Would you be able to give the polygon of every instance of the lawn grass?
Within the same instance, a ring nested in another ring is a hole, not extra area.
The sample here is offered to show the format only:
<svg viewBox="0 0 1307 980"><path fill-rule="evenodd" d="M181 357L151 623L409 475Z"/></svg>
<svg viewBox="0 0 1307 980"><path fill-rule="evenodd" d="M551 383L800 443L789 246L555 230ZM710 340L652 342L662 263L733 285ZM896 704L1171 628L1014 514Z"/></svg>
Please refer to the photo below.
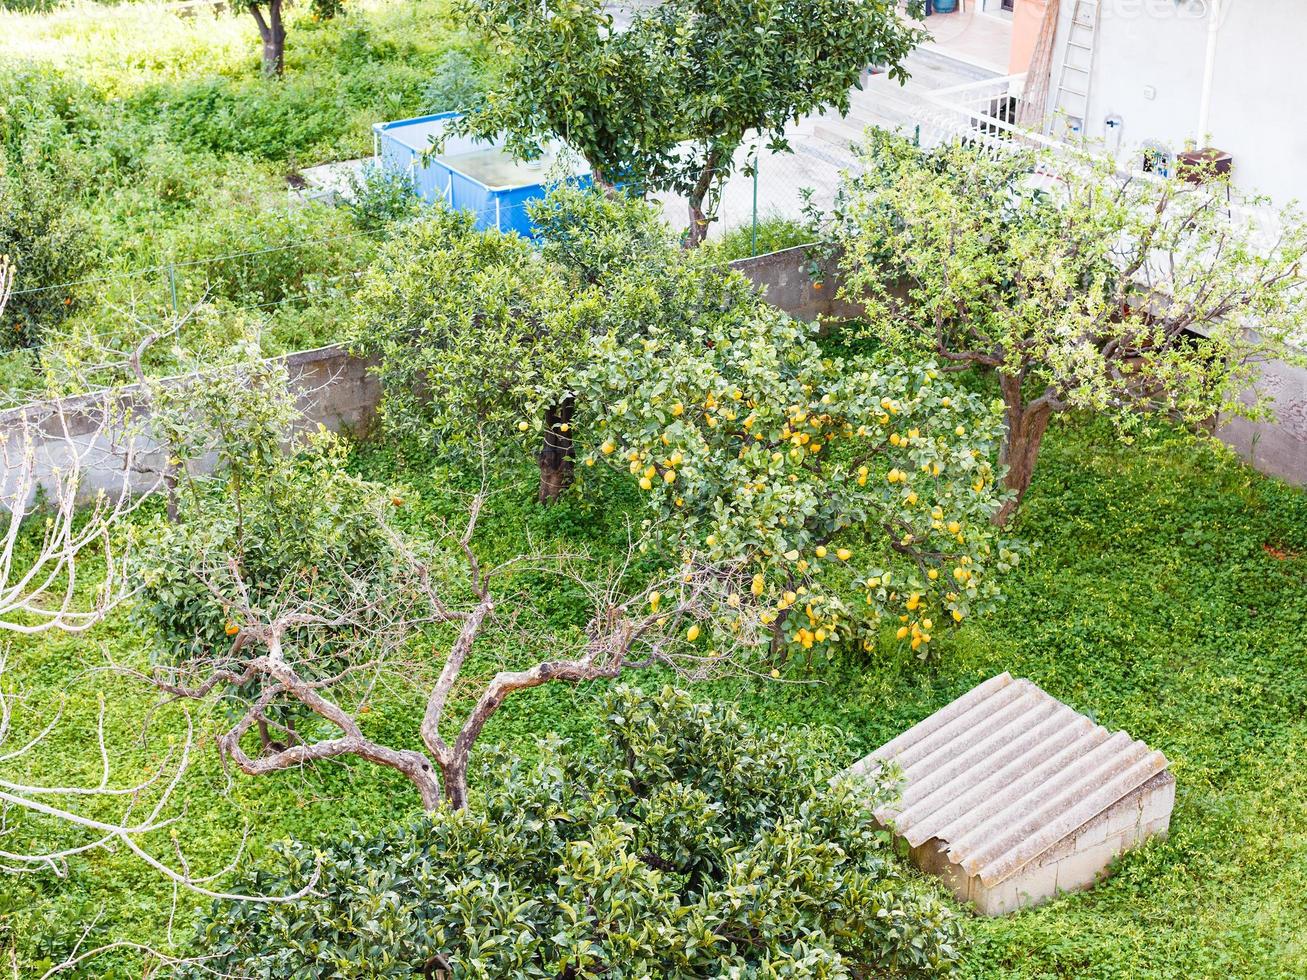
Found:
<svg viewBox="0 0 1307 980"><path fill-rule="evenodd" d="M984 679L1004 670L1026 677L1110 727L1123 728L1167 754L1179 784L1170 837L1127 857L1096 890L1002 919L967 918L972 942L963 973L971 977L1300 977L1307 974L1307 793L1307 655L1307 495L1249 471L1223 451L1169 432L1123 447L1104 425L1081 422L1054 428L1017 530L1039 546L1008 586L1008 601L997 614L951 633L925 664L896 647L838 658L811 675L792 669L784 683L731 679L697 688L702 697L731 700L765 726L828 726L848 763ZM243 821L253 826L253 852L283 836L324 842L350 826L373 826L415 812L416 798L406 784L363 764L333 764L316 771L257 778L224 775L209 744L187 783L182 839L204 866L214 866L235 847ZM92 937L168 941L172 889L128 854L78 858L64 880L49 874L5 880L0 905L0 951L27 975L45 958L63 954L87 923L99 918ZM115 759L142 768L149 753L134 742L149 697L130 682L84 671L102 660L103 648L141 664L143 642L121 615L88 638L48 637L11 643L9 679L39 703L68 698L66 720L37 768L66 782L94 778L99 759L86 735L100 691L113 707ZM528 472L498 488L482 524L478 545L488 557L510 554L528 529L544 546L588 547L601 556L618 551L633 498L621 478L596 479L589 492L544 511L532 503ZM548 686L515 696L493 719L484 737L531 753L534 737L548 730L586 739L599 689ZM405 485L405 519L417 527L459 512L459 477L380 445L359 452L358 466L373 477ZM476 653L465 674L484 678L500 659L523 664L522 639L534 630L576 628L584 611L576 591L542 578L527 582L530 609L515 634L504 633ZM421 702L415 691L384 691L375 700L367 723L376 735L411 745ZM139 976L131 956L90 964L83 976ZM183 894L174 917L172 938L185 942L197 900ZM153 748L181 725L175 707L153 719ZM427 637L436 664L442 638Z"/></svg>

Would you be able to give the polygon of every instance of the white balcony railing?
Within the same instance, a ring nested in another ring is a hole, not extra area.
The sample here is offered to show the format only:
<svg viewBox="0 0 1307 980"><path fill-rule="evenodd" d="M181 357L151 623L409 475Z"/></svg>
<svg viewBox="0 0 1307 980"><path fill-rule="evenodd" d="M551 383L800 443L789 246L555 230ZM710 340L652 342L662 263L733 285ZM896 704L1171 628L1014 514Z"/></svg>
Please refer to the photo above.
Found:
<svg viewBox="0 0 1307 980"><path fill-rule="evenodd" d="M1024 73L982 80L932 91L925 95L928 107L922 120L922 140L929 145L964 139L997 154L1023 150L1046 150L1072 167L1076 155L1090 151L1111 158L1120 171L1144 180L1157 180L1157 175L1143 170L1144 146L1122 146L1114 153L1088 140L1062 140L1022 125L1022 99L1026 78ZM1225 210L1234 224L1249 227L1253 245L1268 253L1279 243L1283 226L1280 210L1262 201L1242 202L1236 193Z"/></svg>

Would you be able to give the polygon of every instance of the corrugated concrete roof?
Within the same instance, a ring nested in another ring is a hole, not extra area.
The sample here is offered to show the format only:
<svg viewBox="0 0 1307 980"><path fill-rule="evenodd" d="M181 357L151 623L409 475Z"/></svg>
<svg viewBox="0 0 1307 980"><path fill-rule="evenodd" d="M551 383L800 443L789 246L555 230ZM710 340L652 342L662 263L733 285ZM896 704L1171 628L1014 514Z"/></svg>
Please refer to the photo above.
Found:
<svg viewBox="0 0 1307 980"><path fill-rule="evenodd" d="M866 773L889 761L897 762L905 778L901 802L876 812L879 819L892 820L896 831L915 847L935 837L946 844L949 859L988 887L1001 882L1169 765L1165 756L1123 732L1112 733L1060 702L1026 679L1014 679L1006 672L983 683L870 754L851 769L852 773Z"/></svg>

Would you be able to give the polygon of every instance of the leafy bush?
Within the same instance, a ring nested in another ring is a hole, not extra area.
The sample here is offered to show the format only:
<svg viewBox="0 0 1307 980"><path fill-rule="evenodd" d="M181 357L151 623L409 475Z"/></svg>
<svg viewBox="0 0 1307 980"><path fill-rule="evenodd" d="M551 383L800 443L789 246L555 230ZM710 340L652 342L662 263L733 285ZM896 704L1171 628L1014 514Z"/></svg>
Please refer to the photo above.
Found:
<svg viewBox="0 0 1307 980"><path fill-rule="evenodd" d="M422 107L420 115L472 109L484 99L486 86L483 72L476 60L467 50L455 48L441 54L433 66L430 79L423 88L421 93Z"/></svg>
<svg viewBox="0 0 1307 980"><path fill-rule="evenodd" d="M364 166L361 178L351 173L349 199L346 206L356 228L375 236L387 236L396 224L421 215L424 203L415 192L408 175L391 173L369 164Z"/></svg>
<svg viewBox="0 0 1307 980"><path fill-rule="evenodd" d="M719 239L710 239L705 246L719 261L731 261L813 243L818 240L819 234L810 224L778 215L767 215L759 218L756 229L750 224L743 224L724 232Z"/></svg>
<svg viewBox="0 0 1307 980"><path fill-rule="evenodd" d="M226 300L235 305L267 309L286 302L326 297L342 290L352 290L355 273L371 253L371 245L343 211L320 204L272 208L261 202L231 201L210 221L193 221L166 236L163 242L170 256L180 260L174 271L180 302ZM166 284L166 277L158 276L155 286Z"/></svg>
<svg viewBox="0 0 1307 980"><path fill-rule="evenodd" d="M529 242L514 233L476 232L469 214L436 207L382 247L357 293L357 316L351 333L358 350L379 357L378 371L384 387L383 416L394 433L440 443L447 452L481 452L488 438L490 450L499 449L522 417L523 406L544 378L555 379L581 356L590 335L585 304L577 299L571 283L556 265L542 262Z"/></svg>
<svg viewBox="0 0 1307 980"><path fill-rule="evenodd" d="M160 516L144 530L140 565L141 593L132 616L153 637L156 660L173 666L229 648L240 624L219 596L245 594L247 605L269 612L293 603L343 606L386 595L394 554L379 508L390 497L381 488L346 473L343 442L323 428L307 435L289 436L297 416L284 368L265 362L240 360L209 369L196 384L184 386L157 385L151 396L155 417L168 442L178 482L175 523ZM319 671L338 668L329 634L288 632L286 655ZM194 465L216 453L215 472L205 479L193 474Z"/></svg>
<svg viewBox="0 0 1307 980"><path fill-rule="evenodd" d="M586 284L611 284L616 280L641 275L648 277L658 276L676 264L679 250L658 206L638 198L621 194L609 195L592 188L580 188L564 183L553 187L545 196L528 204L529 216L538 230L541 253L548 260L558 263Z"/></svg>
<svg viewBox="0 0 1307 980"><path fill-rule="evenodd" d="M0 156L0 255L8 254L16 266L15 291L7 307L5 320L0 326L0 350L35 345L73 311L76 295L73 287L64 285L81 279L92 266L96 243L89 227L70 214L60 199L59 189L51 176L42 169L22 166L18 161L7 161Z"/></svg>
<svg viewBox="0 0 1307 980"><path fill-rule="evenodd" d="M870 808L893 795L890 781L828 783L831 771L817 743L758 731L732 710L694 704L688 694L668 688L653 696L622 687L608 697L599 750L584 754L556 740L542 745L538 764L501 753L481 773L482 805L463 811L444 810L393 831L361 833L323 851L297 845L283 849L281 866L251 875L249 887L280 894L303 885L321 860L321 876L310 899L287 904L215 903L197 938L206 958L182 977L222 974L267 978L432 976L444 969L454 978L597 977L930 977L948 973L959 956L960 923L940 902L913 892L899 875Z"/></svg>

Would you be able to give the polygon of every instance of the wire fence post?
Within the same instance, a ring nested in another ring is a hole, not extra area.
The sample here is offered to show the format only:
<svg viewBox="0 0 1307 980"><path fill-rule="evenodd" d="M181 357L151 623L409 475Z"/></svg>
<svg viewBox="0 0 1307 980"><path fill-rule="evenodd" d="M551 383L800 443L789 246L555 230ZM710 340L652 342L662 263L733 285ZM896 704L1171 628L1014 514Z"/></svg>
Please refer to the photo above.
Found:
<svg viewBox="0 0 1307 980"><path fill-rule="evenodd" d="M168 275L172 309L175 316L178 311L177 293L175 271L175 265L170 256L168 267Z"/></svg>
<svg viewBox="0 0 1307 980"><path fill-rule="evenodd" d="M758 156L756 152L753 165L752 210L751 245L751 256L757 256L758 218Z"/></svg>

